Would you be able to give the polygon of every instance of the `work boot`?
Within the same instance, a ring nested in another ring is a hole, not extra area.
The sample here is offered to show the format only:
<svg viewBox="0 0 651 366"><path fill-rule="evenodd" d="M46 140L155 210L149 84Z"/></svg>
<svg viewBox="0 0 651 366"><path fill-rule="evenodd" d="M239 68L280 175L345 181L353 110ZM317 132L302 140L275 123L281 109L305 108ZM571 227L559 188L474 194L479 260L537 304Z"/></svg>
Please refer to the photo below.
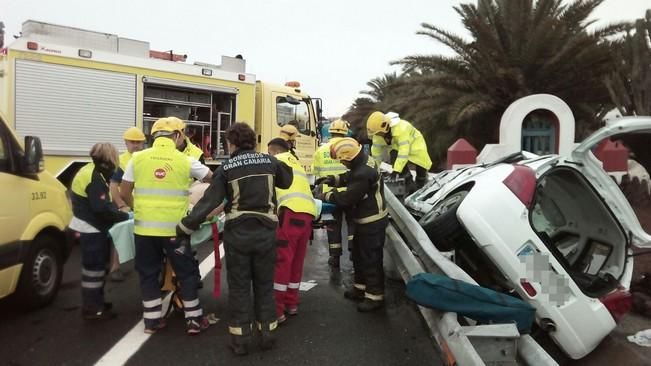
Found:
<svg viewBox="0 0 651 366"><path fill-rule="evenodd" d="M125 277L123 273L120 269L117 269L109 274L111 282L121 282L125 281Z"/></svg>
<svg viewBox="0 0 651 366"><path fill-rule="evenodd" d="M377 301L368 299L369 298L365 298L364 300L357 305L357 310L360 312L371 312L380 309L384 306L384 301L382 300Z"/></svg>
<svg viewBox="0 0 651 366"><path fill-rule="evenodd" d="M230 340L228 346L235 355L242 356L247 355L249 351L248 350L248 341L245 341L242 336L231 335Z"/></svg>
<svg viewBox="0 0 651 366"><path fill-rule="evenodd" d="M292 307L287 307L286 312L288 315L293 316L298 315L298 306L290 306Z"/></svg>
<svg viewBox="0 0 651 366"><path fill-rule="evenodd" d="M266 330L262 330L261 333L261 337L260 346L262 350L268 350L272 349L275 345L276 341L276 337L274 336L273 331Z"/></svg>
<svg viewBox="0 0 651 366"><path fill-rule="evenodd" d="M108 320L113 319L118 316L108 308L103 308L105 309L98 310L82 309L82 316L84 320L95 321Z"/></svg>
<svg viewBox="0 0 651 366"><path fill-rule="evenodd" d="M340 256L330 256L328 260L328 265L333 269L339 269L340 267Z"/></svg>
<svg viewBox="0 0 651 366"><path fill-rule="evenodd" d="M164 318L160 318L162 319L159 319L151 325L145 325L144 333L149 334L154 334L163 329L166 327L166 322Z"/></svg>
<svg viewBox="0 0 651 366"><path fill-rule="evenodd" d="M207 317L203 316L203 317L196 319L186 319L186 333L189 335L194 335L198 334L207 329L211 325Z"/></svg>
<svg viewBox="0 0 651 366"><path fill-rule="evenodd" d="M344 297L347 299L355 301L360 301L364 300L364 291L358 289L354 287L352 287L344 292Z"/></svg>

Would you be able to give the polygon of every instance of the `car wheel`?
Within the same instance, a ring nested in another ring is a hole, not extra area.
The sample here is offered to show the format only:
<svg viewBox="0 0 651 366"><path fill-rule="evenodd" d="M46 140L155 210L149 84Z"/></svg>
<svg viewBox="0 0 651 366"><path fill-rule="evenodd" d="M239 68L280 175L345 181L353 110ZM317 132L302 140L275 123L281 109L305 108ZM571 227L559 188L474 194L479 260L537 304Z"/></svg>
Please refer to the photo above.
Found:
<svg viewBox="0 0 651 366"><path fill-rule="evenodd" d="M61 282L63 271L63 262L59 247L55 239L49 236L40 236L35 239L29 255L23 266L22 272L18 286L17 297L18 301L23 305L29 308L33 309L42 307L52 302L58 291Z"/></svg>
<svg viewBox="0 0 651 366"><path fill-rule="evenodd" d="M458 208L469 191L459 191L449 195L434 206L419 222L435 246L442 251L448 251L456 249L468 243L472 243L472 240L458 220L456 214Z"/></svg>

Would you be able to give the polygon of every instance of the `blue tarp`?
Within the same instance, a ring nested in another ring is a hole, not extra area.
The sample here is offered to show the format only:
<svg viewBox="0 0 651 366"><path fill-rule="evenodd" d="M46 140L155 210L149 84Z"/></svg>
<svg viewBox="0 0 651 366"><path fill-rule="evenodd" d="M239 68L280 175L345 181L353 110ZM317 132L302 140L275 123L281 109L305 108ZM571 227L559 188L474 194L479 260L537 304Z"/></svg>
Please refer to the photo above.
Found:
<svg viewBox="0 0 651 366"><path fill-rule="evenodd" d="M406 293L407 297L422 306L446 312L453 312L477 321L483 324L493 324L516 323L519 333L529 333L535 317L535 308L529 304L517 298L482 287L440 275L428 273L420 273L411 278L407 284Z"/></svg>

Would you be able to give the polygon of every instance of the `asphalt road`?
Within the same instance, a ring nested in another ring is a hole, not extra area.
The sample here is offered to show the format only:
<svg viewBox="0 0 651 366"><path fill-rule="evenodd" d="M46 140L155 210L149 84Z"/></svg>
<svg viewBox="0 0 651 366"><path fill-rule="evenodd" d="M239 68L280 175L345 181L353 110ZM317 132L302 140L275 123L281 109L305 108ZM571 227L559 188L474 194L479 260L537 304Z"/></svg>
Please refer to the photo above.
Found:
<svg viewBox="0 0 651 366"><path fill-rule="evenodd" d="M371 314L358 314L354 304L343 298L344 286L350 283L351 263L344 261L341 274L332 276L328 268L326 244L322 235L317 235L317 240L309 248L303 282L312 281L317 285L301 294L300 315L291 318L277 330L278 342L276 349L264 352L254 347L248 356L236 358L227 348L226 309L227 289L224 272L222 276L222 296L217 299L212 298L213 271L205 276L201 299L206 312L214 312L221 321L197 337L191 337L184 335L184 324L180 316L172 315L165 330L147 338L136 325L142 322L138 278L130 262L122 266L128 277L124 283L108 283L106 288L107 300L112 302L119 318L99 323L87 323L80 318L80 266L79 251L75 249L66 265L62 288L53 304L38 311L26 312L7 301L0 302L0 365L92 365L101 360L107 365L113 365L120 359L128 360L127 365L230 365L437 365L441 364L440 358L414 305L405 300L403 283L387 281L387 305L385 310ZM211 254L212 245L207 243L198 247L200 262Z"/></svg>

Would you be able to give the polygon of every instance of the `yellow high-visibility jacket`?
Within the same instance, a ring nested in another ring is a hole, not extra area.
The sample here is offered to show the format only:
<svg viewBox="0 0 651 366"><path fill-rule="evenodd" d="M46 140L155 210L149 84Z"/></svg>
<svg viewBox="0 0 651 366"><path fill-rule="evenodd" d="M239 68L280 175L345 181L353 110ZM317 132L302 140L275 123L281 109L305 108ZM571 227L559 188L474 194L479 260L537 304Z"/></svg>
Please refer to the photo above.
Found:
<svg viewBox="0 0 651 366"><path fill-rule="evenodd" d="M391 127L391 143L387 144L385 138L377 135L373 136L371 150L371 154L379 163L383 159L383 155L387 152L387 148L397 151L397 158L393 165L393 170L397 172L402 172L407 163L411 162L419 166L429 170L433 164L428 153L426 143L422 135L410 122L401 119L398 123Z"/></svg>

